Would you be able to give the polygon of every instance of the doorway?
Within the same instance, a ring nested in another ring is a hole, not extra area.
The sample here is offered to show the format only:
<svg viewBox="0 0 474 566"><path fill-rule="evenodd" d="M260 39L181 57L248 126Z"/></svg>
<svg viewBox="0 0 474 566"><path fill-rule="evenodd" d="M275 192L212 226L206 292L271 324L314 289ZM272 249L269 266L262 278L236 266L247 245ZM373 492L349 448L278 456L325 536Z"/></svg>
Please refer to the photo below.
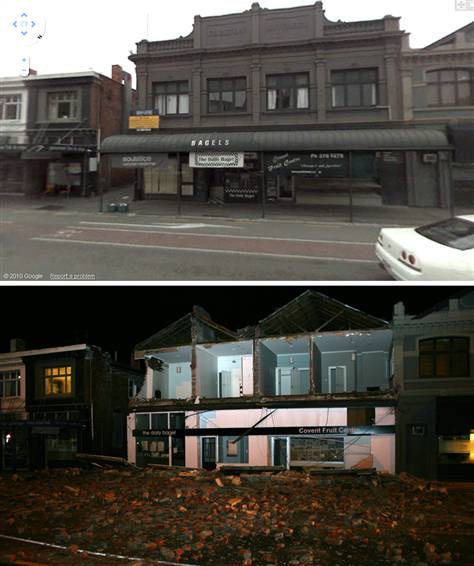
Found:
<svg viewBox="0 0 474 566"><path fill-rule="evenodd" d="M278 191L278 201L295 202L295 188L294 177L290 176L278 176L278 185L277 183Z"/></svg>
<svg viewBox="0 0 474 566"><path fill-rule="evenodd" d="M201 440L201 464L202 468L208 471L216 470L217 458L217 437L203 437Z"/></svg>
<svg viewBox="0 0 474 566"><path fill-rule="evenodd" d="M289 470L289 438L273 438L273 465L276 467L282 467Z"/></svg>

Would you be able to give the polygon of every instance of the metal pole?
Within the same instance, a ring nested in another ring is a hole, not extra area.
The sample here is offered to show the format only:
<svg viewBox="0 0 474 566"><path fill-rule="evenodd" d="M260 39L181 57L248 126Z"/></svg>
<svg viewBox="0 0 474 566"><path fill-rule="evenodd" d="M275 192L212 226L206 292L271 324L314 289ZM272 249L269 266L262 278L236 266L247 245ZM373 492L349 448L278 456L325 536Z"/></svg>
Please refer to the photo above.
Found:
<svg viewBox="0 0 474 566"><path fill-rule="evenodd" d="M177 155L177 172L176 170L177 176L177 202L178 216L181 216L181 208L182 184L181 161L181 155L179 152Z"/></svg>
<svg viewBox="0 0 474 566"><path fill-rule="evenodd" d="M349 194L350 200L350 223L353 223L353 193L352 178L353 180L352 161L352 153L350 150L349 155L349 167L350 187L350 196Z"/></svg>
<svg viewBox="0 0 474 566"><path fill-rule="evenodd" d="M449 198L449 204L451 217L455 217L455 197L454 188L453 165L453 156L452 151L449 151L448 154L449 155L448 160L448 179L449 187L448 192Z"/></svg>
<svg viewBox="0 0 474 566"><path fill-rule="evenodd" d="M266 192L265 173L264 158L264 154L265 153L261 152L261 183L262 205L262 219L266 219Z"/></svg>

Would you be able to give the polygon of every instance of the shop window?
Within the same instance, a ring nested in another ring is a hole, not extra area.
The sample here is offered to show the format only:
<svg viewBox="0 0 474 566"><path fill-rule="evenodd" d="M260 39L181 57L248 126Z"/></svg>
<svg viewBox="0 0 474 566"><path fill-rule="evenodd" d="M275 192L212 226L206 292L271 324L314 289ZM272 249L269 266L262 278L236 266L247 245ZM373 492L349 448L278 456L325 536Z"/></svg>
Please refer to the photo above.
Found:
<svg viewBox="0 0 474 566"><path fill-rule="evenodd" d="M332 104L333 108L348 107L372 107L377 105L377 99L378 73L377 69L358 69L354 70L334 71L331 73L332 93Z"/></svg>
<svg viewBox="0 0 474 566"><path fill-rule="evenodd" d="M240 440L236 437L221 437L219 440L219 462L224 463L239 463L241 464L248 463L249 459L248 450L248 437L241 438Z"/></svg>
<svg viewBox="0 0 474 566"><path fill-rule="evenodd" d="M426 80L428 84L428 106L436 107L437 106L467 106L474 105L474 72L469 69L452 69L448 70L427 71Z"/></svg>
<svg viewBox="0 0 474 566"><path fill-rule="evenodd" d="M45 395L49 396L59 396L70 395L72 392L72 366L62 366L60 367L55 367L45 368L44 371Z"/></svg>
<svg viewBox="0 0 474 566"><path fill-rule="evenodd" d="M246 77L241 78L234 78L212 79L208 79L208 113L214 113L237 112L243 112L247 110L247 86Z"/></svg>
<svg viewBox="0 0 474 566"><path fill-rule="evenodd" d="M19 93L18 95L4 95L0 96L0 120L19 120L21 115L21 105L22 97Z"/></svg>
<svg viewBox="0 0 474 566"><path fill-rule="evenodd" d="M305 73L298 74L278 75L271 75L267 76L267 107L268 111L309 109L309 74Z"/></svg>
<svg viewBox="0 0 474 566"><path fill-rule="evenodd" d="M290 451L291 455L291 462L293 465L297 463L305 464L310 463L344 463L344 438L292 438Z"/></svg>
<svg viewBox="0 0 474 566"><path fill-rule="evenodd" d="M463 435L440 436L438 439L439 445L439 463L444 464L474 464L474 430L469 431L471 432Z"/></svg>
<svg viewBox="0 0 474 566"><path fill-rule="evenodd" d="M466 337L444 337L419 341L419 376L423 378L469 377L469 360L470 340Z"/></svg>
<svg viewBox="0 0 474 566"><path fill-rule="evenodd" d="M0 398L4 398L19 397L21 392L20 387L20 375L19 371L14 371L0 372Z"/></svg>
<svg viewBox="0 0 474 566"><path fill-rule="evenodd" d="M153 90L154 106L160 116L175 115L185 115L189 114L189 88L188 81L181 81L177 82L171 82L155 83L153 86Z"/></svg>
<svg viewBox="0 0 474 566"><path fill-rule="evenodd" d="M78 99L77 92L63 92L59 93L48 93L48 120L63 120L67 119L69 120L78 118Z"/></svg>

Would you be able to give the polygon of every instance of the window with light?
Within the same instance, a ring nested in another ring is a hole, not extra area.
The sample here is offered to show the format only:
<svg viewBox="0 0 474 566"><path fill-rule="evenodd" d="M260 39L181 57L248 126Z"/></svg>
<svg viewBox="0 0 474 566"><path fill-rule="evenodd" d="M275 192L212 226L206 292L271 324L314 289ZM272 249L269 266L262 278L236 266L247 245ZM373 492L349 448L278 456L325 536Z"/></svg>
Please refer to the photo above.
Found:
<svg viewBox="0 0 474 566"><path fill-rule="evenodd" d="M48 396L59 396L70 395L72 392L72 366L61 366L59 367L44 368L44 372L45 394Z"/></svg>

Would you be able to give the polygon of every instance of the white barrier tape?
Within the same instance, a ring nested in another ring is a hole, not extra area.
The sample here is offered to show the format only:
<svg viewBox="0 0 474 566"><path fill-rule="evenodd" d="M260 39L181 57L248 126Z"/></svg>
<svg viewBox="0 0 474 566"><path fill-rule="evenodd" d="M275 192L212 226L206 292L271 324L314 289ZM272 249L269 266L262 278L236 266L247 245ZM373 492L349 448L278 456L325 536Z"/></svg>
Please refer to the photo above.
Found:
<svg viewBox="0 0 474 566"><path fill-rule="evenodd" d="M0 534L0 538L12 540L56 549L68 551L68 547L63 546L50 543L46 543L38 541L5 535ZM132 561L144 561L149 559L130 557L125 556L78 549L76 552L96 556L108 558L113 558ZM199 565L192 564L167 562L157 560L159 561L154 561L157 565L174 566L197 566Z"/></svg>

